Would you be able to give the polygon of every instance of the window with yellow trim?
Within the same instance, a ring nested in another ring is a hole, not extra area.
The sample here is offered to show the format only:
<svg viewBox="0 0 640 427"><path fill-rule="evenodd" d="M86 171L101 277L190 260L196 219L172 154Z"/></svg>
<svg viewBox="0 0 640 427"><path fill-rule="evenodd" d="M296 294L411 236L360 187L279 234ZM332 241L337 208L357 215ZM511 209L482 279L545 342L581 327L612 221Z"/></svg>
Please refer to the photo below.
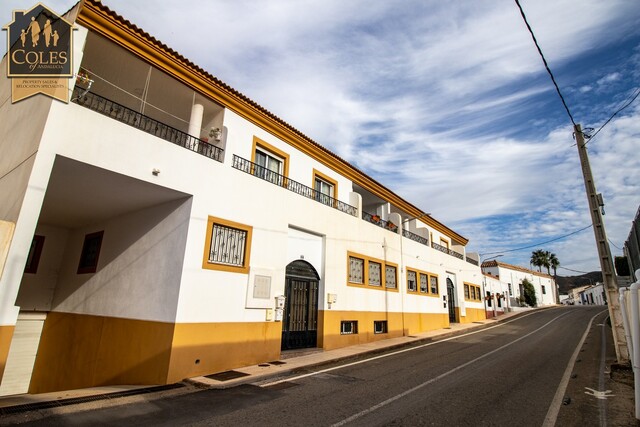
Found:
<svg viewBox="0 0 640 427"><path fill-rule="evenodd" d="M429 292L428 281L429 283L429 275L424 273L420 273L420 292L426 294L430 293Z"/></svg>
<svg viewBox="0 0 640 427"><path fill-rule="evenodd" d="M417 292L417 274L416 272L411 270L407 270L407 291L410 292Z"/></svg>
<svg viewBox="0 0 640 427"><path fill-rule="evenodd" d="M253 173L255 176L278 185L283 186L286 184L285 179L288 174L288 169L289 155L273 146L258 138L254 137L253 145L252 160L254 167Z"/></svg>
<svg viewBox="0 0 640 427"><path fill-rule="evenodd" d="M476 285L470 284L465 283L464 286L465 300L472 301L482 301L481 287Z"/></svg>
<svg viewBox="0 0 640 427"><path fill-rule="evenodd" d="M438 276L437 276L434 275L430 276L430 290L431 294L435 295L439 295L439 291Z"/></svg>
<svg viewBox="0 0 640 427"><path fill-rule="evenodd" d="M313 179L314 199L328 206L333 206L337 197L337 188L338 184L336 180L334 180L318 171L314 169L313 172Z"/></svg>
<svg viewBox="0 0 640 427"><path fill-rule="evenodd" d="M397 265L386 263L384 261L349 252L347 258L347 278L348 285L355 286L365 286L374 289L398 291L397 274Z"/></svg>
<svg viewBox="0 0 640 427"><path fill-rule="evenodd" d="M208 216L207 231L204 251L203 262L203 268L207 269L229 271L243 273L248 273L249 267L250 248L252 232L252 227L242 224L210 216Z"/></svg>

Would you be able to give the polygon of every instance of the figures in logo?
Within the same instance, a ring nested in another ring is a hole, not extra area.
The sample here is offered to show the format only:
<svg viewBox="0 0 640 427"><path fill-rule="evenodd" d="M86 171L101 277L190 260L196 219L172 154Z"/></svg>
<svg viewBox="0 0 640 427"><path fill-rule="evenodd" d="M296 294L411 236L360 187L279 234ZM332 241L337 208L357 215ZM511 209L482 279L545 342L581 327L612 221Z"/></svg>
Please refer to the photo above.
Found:
<svg viewBox="0 0 640 427"><path fill-rule="evenodd" d="M31 17L31 22L27 28L27 32L31 31L31 33L32 47L36 47L38 43L41 29L39 24L35 17Z"/></svg>
<svg viewBox="0 0 640 427"><path fill-rule="evenodd" d="M22 29L20 37L22 44L23 49L25 47L26 39L26 33L24 29Z"/></svg>
<svg viewBox="0 0 640 427"><path fill-rule="evenodd" d="M43 31L43 33L45 41L45 47L49 47L51 39L52 34L51 21L47 19L44 26Z"/></svg>

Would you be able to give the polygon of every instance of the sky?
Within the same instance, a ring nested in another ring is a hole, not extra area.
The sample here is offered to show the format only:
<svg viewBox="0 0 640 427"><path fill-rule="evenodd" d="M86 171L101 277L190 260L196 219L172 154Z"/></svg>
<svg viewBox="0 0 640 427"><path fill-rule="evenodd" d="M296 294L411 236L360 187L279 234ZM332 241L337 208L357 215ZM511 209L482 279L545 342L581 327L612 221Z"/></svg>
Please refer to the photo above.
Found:
<svg viewBox="0 0 640 427"><path fill-rule="evenodd" d="M483 261L498 256L499 260L528 268L532 250L541 249L555 253L561 264L558 275L570 276L600 268L571 121L513 0L477 0L469 1L405 0L372 2L368 0L196 0L192 1L102 0L105 5L357 167L416 206L470 240L466 252L479 252ZM637 0L522 0L520 2L575 122L586 128L598 129L640 89L640 5ZM616 115L587 145L595 183L605 202L605 224L613 255L620 255L640 203L640 97ZM3 0L0 4L0 22L9 23L12 10L32 8L34 1ZM43 3L60 14L69 9L74 1L52 0Z"/></svg>

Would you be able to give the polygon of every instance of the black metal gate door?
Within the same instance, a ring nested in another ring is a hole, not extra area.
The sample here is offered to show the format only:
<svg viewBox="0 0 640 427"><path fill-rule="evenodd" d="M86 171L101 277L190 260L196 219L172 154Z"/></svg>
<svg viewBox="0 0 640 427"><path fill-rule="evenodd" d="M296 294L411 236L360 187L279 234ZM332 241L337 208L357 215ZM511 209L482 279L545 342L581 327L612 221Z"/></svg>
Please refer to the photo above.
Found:
<svg viewBox="0 0 640 427"><path fill-rule="evenodd" d="M317 343L318 292L318 280L314 278L297 277L288 275L286 278L285 295L285 307L283 315L282 343L280 348L283 350L316 347Z"/></svg>
<svg viewBox="0 0 640 427"><path fill-rule="evenodd" d="M450 323L456 323L455 302L455 289L452 281L448 277L446 281L447 285L448 305L449 315L449 319Z"/></svg>

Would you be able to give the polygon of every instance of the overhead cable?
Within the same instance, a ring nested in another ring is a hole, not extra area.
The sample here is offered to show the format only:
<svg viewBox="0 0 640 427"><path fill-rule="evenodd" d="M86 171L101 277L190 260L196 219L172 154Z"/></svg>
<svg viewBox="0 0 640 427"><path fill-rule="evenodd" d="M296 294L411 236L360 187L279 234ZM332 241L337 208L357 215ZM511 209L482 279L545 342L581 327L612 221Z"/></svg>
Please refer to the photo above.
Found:
<svg viewBox="0 0 640 427"><path fill-rule="evenodd" d="M489 255L505 253L518 251L535 247L538 247L543 245L549 243L563 239L578 233L592 227L592 224L580 229L568 234L552 239L544 242L540 242L535 244L513 249L499 251L483 253L483 255Z"/></svg>

